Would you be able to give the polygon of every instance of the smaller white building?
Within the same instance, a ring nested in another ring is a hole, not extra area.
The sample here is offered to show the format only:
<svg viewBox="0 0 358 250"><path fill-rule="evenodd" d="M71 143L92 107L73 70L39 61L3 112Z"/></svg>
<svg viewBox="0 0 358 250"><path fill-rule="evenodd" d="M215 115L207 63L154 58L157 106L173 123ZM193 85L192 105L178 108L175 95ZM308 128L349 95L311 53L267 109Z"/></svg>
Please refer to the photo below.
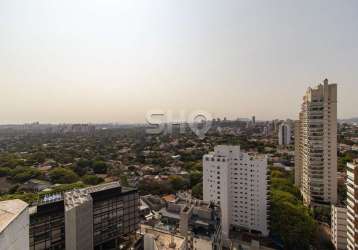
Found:
<svg viewBox="0 0 358 250"><path fill-rule="evenodd" d="M18 199L13 200L0 201L0 250L20 250L29 249L29 217L28 204Z"/></svg>
<svg viewBox="0 0 358 250"><path fill-rule="evenodd" d="M291 129L290 125L286 123L282 123L279 127L278 138L279 145L287 145L291 144Z"/></svg>
<svg viewBox="0 0 358 250"><path fill-rule="evenodd" d="M331 238L332 242L337 250L343 250L347 249L347 208L334 205L332 205L331 208Z"/></svg>
<svg viewBox="0 0 358 250"><path fill-rule="evenodd" d="M221 209L222 234L224 239L228 239L230 230L232 228L248 230L254 232L258 232L265 236L269 234L268 224L269 202L269 187L270 175L267 165L267 157L264 155L254 155L246 153L240 151L240 146L219 145L215 147L215 151L203 156L203 195L204 201L208 202L212 201L220 205Z"/></svg>

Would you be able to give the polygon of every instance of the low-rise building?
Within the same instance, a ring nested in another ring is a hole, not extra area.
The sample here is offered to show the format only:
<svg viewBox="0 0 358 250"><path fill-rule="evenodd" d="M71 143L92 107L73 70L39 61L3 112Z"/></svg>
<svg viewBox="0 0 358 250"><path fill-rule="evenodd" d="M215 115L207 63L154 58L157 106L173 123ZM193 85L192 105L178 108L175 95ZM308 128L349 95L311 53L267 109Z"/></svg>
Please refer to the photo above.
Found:
<svg viewBox="0 0 358 250"><path fill-rule="evenodd" d="M187 242L185 237L166 231L144 226L143 225L141 229L143 236L144 234L143 239L144 250L184 250L188 249L187 246Z"/></svg>
<svg viewBox="0 0 358 250"><path fill-rule="evenodd" d="M36 193L44 190L52 186L50 182L36 179L31 179L25 182L25 183L21 185L19 189L24 191L31 192L36 192Z"/></svg>

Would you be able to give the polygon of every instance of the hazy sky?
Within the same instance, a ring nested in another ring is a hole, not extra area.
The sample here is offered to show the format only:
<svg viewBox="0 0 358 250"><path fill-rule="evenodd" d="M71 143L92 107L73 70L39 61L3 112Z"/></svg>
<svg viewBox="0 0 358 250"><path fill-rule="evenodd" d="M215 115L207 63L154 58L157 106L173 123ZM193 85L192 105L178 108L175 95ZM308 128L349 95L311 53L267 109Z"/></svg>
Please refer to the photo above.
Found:
<svg viewBox="0 0 358 250"><path fill-rule="evenodd" d="M57 1L47 0L0 0L0 123L17 123L34 121L51 122L143 122L147 111L153 109L172 110L174 114L180 110L188 112L200 109L221 117L235 118L256 115L257 119L296 118L302 97L307 87L315 85L326 77L332 82L339 83L339 117L358 117L358 1L272 0L268 1L210 0L86 0L82 1L64 0Z"/></svg>

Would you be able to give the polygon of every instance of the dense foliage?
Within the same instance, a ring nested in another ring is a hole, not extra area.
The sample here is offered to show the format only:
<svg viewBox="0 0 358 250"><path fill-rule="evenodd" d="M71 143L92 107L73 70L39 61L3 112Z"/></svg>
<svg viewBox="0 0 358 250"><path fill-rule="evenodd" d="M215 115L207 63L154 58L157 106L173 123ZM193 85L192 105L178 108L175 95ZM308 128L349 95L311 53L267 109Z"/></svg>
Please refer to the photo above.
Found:
<svg viewBox="0 0 358 250"><path fill-rule="evenodd" d="M316 226L314 219L312 217L309 209L303 206L298 190L294 187L291 175L281 170L275 169L271 171L272 179L271 192L272 197L271 210L271 225L272 235L279 238L283 243L284 249L299 250L310 249L310 245L313 239Z"/></svg>
<svg viewBox="0 0 358 250"><path fill-rule="evenodd" d="M73 171L72 170L60 167L59 167L49 172L49 176L52 183L67 184L73 183L79 180L79 178L77 174Z"/></svg>

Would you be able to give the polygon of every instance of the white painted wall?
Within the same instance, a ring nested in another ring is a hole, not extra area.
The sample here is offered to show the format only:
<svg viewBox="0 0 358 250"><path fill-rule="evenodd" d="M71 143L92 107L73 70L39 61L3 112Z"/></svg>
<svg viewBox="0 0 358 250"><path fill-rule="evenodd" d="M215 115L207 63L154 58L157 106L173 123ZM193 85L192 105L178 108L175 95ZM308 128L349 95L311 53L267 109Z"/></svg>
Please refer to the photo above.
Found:
<svg viewBox="0 0 358 250"><path fill-rule="evenodd" d="M236 226L245 228L249 230L259 231L265 236L269 235L267 217L267 158L264 156L256 158L246 153L241 152L239 146L230 146L223 145L215 147L212 153L203 156L203 197L205 201L212 201L220 203L222 214L222 230L224 238L228 238L230 226Z"/></svg>

